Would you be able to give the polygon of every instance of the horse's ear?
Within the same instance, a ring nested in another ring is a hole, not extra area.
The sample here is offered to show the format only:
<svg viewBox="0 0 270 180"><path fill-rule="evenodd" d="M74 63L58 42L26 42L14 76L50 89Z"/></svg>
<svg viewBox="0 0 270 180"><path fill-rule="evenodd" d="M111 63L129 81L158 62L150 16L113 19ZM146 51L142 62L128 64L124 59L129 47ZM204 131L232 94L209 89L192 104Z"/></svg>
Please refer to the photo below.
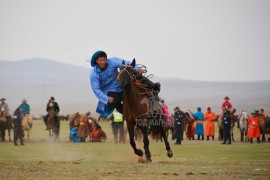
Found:
<svg viewBox="0 0 270 180"><path fill-rule="evenodd" d="M123 65L125 65L125 61L123 59L122 64Z"/></svg>
<svg viewBox="0 0 270 180"><path fill-rule="evenodd" d="M136 63L136 62L135 58L134 58L131 64L132 67L135 67Z"/></svg>

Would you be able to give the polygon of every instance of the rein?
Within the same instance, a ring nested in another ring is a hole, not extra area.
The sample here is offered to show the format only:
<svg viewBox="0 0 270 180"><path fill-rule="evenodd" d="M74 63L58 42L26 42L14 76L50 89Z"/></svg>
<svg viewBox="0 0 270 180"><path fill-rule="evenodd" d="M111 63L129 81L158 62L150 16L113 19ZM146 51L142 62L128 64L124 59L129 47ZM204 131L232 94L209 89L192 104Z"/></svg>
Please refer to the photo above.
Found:
<svg viewBox="0 0 270 180"><path fill-rule="evenodd" d="M127 69L128 67L133 68L133 66L127 65L123 65L124 68L118 73L117 78L118 79L119 79L121 74L125 71L134 82L134 84L138 86L142 89L146 91L144 92L140 92L140 94L148 94L154 91L152 90L154 89L151 89L147 88L147 85L143 84L141 81L136 78L138 75L139 74L135 75L131 75L129 71ZM147 70L146 66L145 66L141 64L136 64L141 66L140 68L144 70L143 73L147 74ZM155 75L151 74L147 76L144 76L149 79L153 77Z"/></svg>

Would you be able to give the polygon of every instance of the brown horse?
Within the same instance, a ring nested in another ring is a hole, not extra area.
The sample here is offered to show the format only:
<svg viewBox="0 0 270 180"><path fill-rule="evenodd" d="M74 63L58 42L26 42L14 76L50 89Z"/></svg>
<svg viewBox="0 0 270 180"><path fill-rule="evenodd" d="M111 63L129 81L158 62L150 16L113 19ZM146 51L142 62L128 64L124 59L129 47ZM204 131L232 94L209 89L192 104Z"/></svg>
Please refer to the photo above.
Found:
<svg viewBox="0 0 270 180"><path fill-rule="evenodd" d="M82 142L85 142L86 137L89 136L90 136L91 130L91 125L89 121L88 120L88 115L86 114L82 114L84 115L80 115L79 120L78 135L81 139Z"/></svg>
<svg viewBox="0 0 270 180"><path fill-rule="evenodd" d="M23 134L26 130L27 132L27 139L29 143L29 134L32 127L33 121L32 117L29 113L29 115L25 115L22 120L22 124Z"/></svg>
<svg viewBox="0 0 270 180"><path fill-rule="evenodd" d="M49 137L50 141L54 141L57 140L59 142L60 141L59 136L60 125L60 121L58 119L58 122L55 121L55 117L54 110L50 110L49 113L48 121L47 122L47 126L49 133Z"/></svg>
<svg viewBox="0 0 270 180"><path fill-rule="evenodd" d="M119 81L120 85L123 89L123 116L126 121L130 139L130 144L133 149L135 154L141 157L143 156L143 152L141 149L137 149L136 144L134 140L134 129L135 125L140 128L143 133L144 148L147 162L151 162L151 154L149 148L149 140L148 138L149 132L154 133L160 133L164 140L166 147L168 157L172 157L173 153L170 146L168 141L164 130L163 123L167 122L166 117L163 112L158 100L154 96L154 91L143 88L136 86L134 82L136 79L133 68L134 68L136 63L134 59L130 65L126 65L123 60L122 66L119 73Z"/></svg>
<svg viewBox="0 0 270 180"><path fill-rule="evenodd" d="M191 112L185 112L185 116L183 126L184 124L184 131L188 140L192 140L190 139L194 140L195 138L194 139L195 133L195 122L194 124L195 120L194 117L189 113Z"/></svg>
<svg viewBox="0 0 270 180"><path fill-rule="evenodd" d="M265 129L266 125L266 117L264 115L260 114L259 115L259 123L260 133L262 137L262 140L260 141L265 142L266 140L265 136L266 132L266 127Z"/></svg>
<svg viewBox="0 0 270 180"><path fill-rule="evenodd" d="M0 114L0 129L1 137L1 141L5 142L5 131L8 130L9 142L11 142L10 133L10 132L12 128L12 121L11 116L5 115L2 111Z"/></svg>

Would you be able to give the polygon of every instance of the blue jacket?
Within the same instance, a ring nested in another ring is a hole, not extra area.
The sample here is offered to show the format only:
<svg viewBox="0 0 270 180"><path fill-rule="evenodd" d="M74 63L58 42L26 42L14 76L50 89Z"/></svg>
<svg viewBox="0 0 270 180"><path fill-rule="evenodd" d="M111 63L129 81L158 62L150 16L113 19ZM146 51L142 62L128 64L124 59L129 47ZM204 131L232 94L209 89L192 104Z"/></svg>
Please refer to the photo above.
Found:
<svg viewBox="0 0 270 180"><path fill-rule="evenodd" d="M122 67L122 65L123 59L117 58L118 57L114 57L112 58L108 58L107 62L107 66L105 70L102 71L98 66L99 65L96 65L91 69L90 74L90 81L92 89L94 93L98 99L99 100L96 112L106 117L112 113L114 109L108 102L109 97L107 95L108 92L121 92L123 91L120 86L118 80L116 80L116 77L118 73L118 68ZM134 71L138 71L139 67L135 65ZM131 64L131 62L125 60L126 65L127 64Z"/></svg>
<svg viewBox="0 0 270 180"><path fill-rule="evenodd" d="M194 113L190 113L192 114L192 117L193 115L196 120L204 120L204 114L200 111L196 112L194 115Z"/></svg>
<svg viewBox="0 0 270 180"><path fill-rule="evenodd" d="M19 108L20 108L24 115L30 114L30 108L29 104L22 104L24 103L20 104Z"/></svg>
<svg viewBox="0 0 270 180"><path fill-rule="evenodd" d="M78 130L74 127L70 130L70 138L71 138L73 142L81 142L80 136L79 138L77 134L78 132Z"/></svg>

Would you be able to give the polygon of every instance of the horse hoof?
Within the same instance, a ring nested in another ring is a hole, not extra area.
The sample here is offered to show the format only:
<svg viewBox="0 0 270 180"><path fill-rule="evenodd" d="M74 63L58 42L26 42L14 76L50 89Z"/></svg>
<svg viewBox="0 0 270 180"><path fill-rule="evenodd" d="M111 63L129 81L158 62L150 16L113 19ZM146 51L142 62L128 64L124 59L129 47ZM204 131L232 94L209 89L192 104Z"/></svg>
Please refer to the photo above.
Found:
<svg viewBox="0 0 270 180"><path fill-rule="evenodd" d="M171 149L170 151L167 151L167 155L169 158L173 157L173 153Z"/></svg>
<svg viewBox="0 0 270 180"><path fill-rule="evenodd" d="M152 160L149 158L139 157L138 162L139 163L152 163Z"/></svg>
<svg viewBox="0 0 270 180"><path fill-rule="evenodd" d="M144 155L143 151L140 149L139 149L136 154L141 157Z"/></svg>

